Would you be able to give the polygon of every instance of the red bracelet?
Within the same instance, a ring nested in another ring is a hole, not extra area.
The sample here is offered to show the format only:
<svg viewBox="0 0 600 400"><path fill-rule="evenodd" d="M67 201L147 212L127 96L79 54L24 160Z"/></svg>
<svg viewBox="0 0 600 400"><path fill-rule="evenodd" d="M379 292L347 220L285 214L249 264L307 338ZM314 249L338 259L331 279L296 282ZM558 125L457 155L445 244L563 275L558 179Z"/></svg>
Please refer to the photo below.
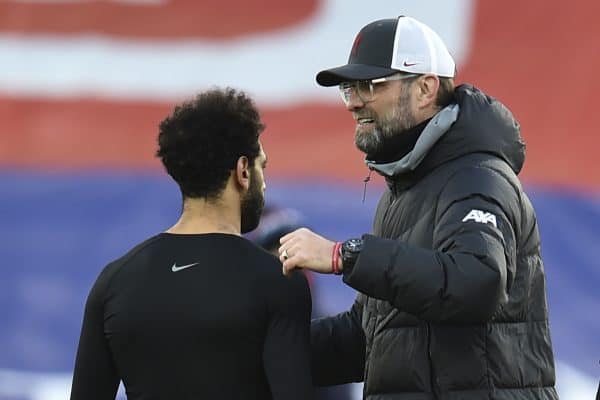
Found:
<svg viewBox="0 0 600 400"><path fill-rule="evenodd" d="M336 242L333 248L332 257L332 264L331 262L332 270L333 274L339 275L343 272L340 269L340 250L342 243L340 242Z"/></svg>

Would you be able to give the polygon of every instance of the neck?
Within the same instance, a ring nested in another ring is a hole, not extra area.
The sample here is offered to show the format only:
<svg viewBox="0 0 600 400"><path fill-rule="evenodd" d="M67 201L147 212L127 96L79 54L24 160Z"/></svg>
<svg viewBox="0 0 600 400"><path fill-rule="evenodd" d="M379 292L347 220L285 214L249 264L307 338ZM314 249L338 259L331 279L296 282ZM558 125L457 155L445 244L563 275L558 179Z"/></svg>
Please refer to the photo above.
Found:
<svg viewBox="0 0 600 400"><path fill-rule="evenodd" d="M401 132L398 132L394 135L386 139L385 145L376 153L366 155L367 160L382 164L393 162L401 159L411 151L412 151L420 135L431 119L429 118L410 128Z"/></svg>
<svg viewBox="0 0 600 400"><path fill-rule="evenodd" d="M182 213L178 221L166 231L167 233L182 234L224 233L237 235L241 235L241 220L239 206L237 209L228 204L222 199L212 200L208 200L204 198L185 198Z"/></svg>

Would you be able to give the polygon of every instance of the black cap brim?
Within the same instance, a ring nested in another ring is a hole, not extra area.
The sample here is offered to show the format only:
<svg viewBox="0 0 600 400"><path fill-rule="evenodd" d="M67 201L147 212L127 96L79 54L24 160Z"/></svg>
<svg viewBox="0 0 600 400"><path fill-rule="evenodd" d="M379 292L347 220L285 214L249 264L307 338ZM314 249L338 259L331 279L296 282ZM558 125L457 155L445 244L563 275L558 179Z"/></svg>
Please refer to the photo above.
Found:
<svg viewBox="0 0 600 400"><path fill-rule="evenodd" d="M338 85L343 82L361 80L368 80L388 76L397 72L396 70L385 67L361 64L348 64L342 66L321 71L316 75L316 80L319 85L327 87Z"/></svg>

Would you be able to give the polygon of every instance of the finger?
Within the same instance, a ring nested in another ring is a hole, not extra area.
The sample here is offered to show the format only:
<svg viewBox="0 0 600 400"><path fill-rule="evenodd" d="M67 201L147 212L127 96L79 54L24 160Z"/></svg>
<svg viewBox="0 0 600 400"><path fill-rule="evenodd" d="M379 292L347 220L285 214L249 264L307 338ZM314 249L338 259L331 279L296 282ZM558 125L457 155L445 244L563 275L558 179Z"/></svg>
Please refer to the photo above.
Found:
<svg viewBox="0 0 600 400"><path fill-rule="evenodd" d="M297 246L293 246L285 248L283 246L280 248L281 252L279 255L279 258L282 263L291 258L295 255L298 254L299 250Z"/></svg>
<svg viewBox="0 0 600 400"><path fill-rule="evenodd" d="M289 260L284 261L282 265L282 267L283 275L288 277L290 276L292 272L296 267L294 263L290 261L292 259L287 259Z"/></svg>
<svg viewBox="0 0 600 400"><path fill-rule="evenodd" d="M279 254L279 259L282 263L283 264L289 257L289 256L286 251L286 249Z"/></svg>
<svg viewBox="0 0 600 400"><path fill-rule="evenodd" d="M294 237L294 232L291 232L281 237L279 240L280 245L283 245L292 238Z"/></svg>
<svg viewBox="0 0 600 400"><path fill-rule="evenodd" d="M310 263L312 253L309 249L305 247L303 243L298 244L288 249L288 260L292 260L294 262L294 266L297 267L304 268L307 263Z"/></svg>
<svg viewBox="0 0 600 400"><path fill-rule="evenodd" d="M285 235L280 238L280 244L282 244L282 245L292 239L298 237L302 230L306 229L304 228L299 228Z"/></svg>
<svg viewBox="0 0 600 400"><path fill-rule="evenodd" d="M289 238L287 242L283 244L279 247L278 251L280 258L285 253L283 252L287 252L288 258L295 254L292 249L295 247L299 240L298 238L292 237L290 238Z"/></svg>

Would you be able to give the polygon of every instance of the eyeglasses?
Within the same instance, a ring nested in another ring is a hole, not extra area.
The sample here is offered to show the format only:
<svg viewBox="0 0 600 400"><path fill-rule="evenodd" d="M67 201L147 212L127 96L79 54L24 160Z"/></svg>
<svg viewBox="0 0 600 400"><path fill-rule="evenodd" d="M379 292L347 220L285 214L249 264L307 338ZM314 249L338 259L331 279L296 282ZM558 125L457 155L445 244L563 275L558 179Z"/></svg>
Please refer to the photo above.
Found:
<svg viewBox="0 0 600 400"><path fill-rule="evenodd" d="M350 82L344 82L339 85L340 94L346 106L350 103L353 92L357 95L363 103L372 102L375 98L375 85L388 81L411 79L420 76L419 74L403 74L399 73L390 76L368 80L362 80Z"/></svg>

